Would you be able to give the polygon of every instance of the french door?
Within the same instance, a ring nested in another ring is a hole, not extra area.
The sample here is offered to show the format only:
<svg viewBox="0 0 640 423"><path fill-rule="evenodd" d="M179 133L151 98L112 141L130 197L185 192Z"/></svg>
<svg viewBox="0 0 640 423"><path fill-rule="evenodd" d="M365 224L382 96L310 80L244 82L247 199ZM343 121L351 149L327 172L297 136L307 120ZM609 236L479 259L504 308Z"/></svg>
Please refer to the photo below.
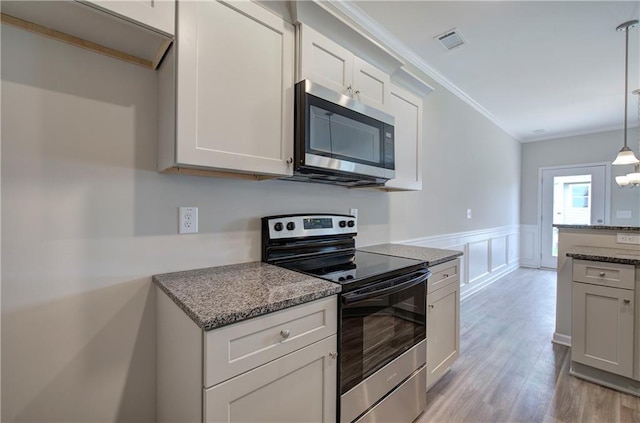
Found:
<svg viewBox="0 0 640 423"><path fill-rule="evenodd" d="M541 224L540 235L541 267L557 269L558 243L558 230L552 224L604 225L609 223L608 199L610 195L608 182L609 167L608 163L565 167L540 168L541 203L539 216Z"/></svg>

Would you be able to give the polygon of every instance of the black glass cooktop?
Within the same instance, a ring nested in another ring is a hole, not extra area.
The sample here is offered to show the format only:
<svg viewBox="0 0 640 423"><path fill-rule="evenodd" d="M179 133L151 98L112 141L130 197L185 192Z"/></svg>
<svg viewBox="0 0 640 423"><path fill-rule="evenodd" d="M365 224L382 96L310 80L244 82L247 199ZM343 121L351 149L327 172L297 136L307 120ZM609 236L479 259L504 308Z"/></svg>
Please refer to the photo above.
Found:
<svg viewBox="0 0 640 423"><path fill-rule="evenodd" d="M353 254L331 255L303 259L285 263L280 263L279 266L343 284L358 283L368 281L405 274L426 267L425 263L417 260L355 250Z"/></svg>

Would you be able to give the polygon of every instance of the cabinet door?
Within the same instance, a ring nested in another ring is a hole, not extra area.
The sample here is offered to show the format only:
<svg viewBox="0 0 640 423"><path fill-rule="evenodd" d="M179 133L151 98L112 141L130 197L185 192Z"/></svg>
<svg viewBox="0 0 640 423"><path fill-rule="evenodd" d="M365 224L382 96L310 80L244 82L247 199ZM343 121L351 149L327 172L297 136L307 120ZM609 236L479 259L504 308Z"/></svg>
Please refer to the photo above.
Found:
<svg viewBox="0 0 640 423"><path fill-rule="evenodd" d="M353 80L354 98L377 109L387 112L389 112L390 92L390 76L367 62L359 58L354 56L353 64Z"/></svg>
<svg viewBox="0 0 640 423"><path fill-rule="evenodd" d="M441 378L459 356L459 281L456 280L447 286L427 295L427 390Z"/></svg>
<svg viewBox="0 0 640 423"><path fill-rule="evenodd" d="M163 1L151 0L121 1L97 0L85 0L79 2L89 5L94 5L103 10L159 31L171 36L175 34L175 1L171 0L161 0Z"/></svg>
<svg viewBox="0 0 640 423"><path fill-rule="evenodd" d="M319 422L336 422L337 359L329 356L336 351L337 335L332 336L213 387L205 391L205 409L204 416L206 422Z"/></svg>
<svg viewBox="0 0 640 423"><path fill-rule="evenodd" d="M634 292L630 290L573 282L572 330L572 360L587 365L603 370L631 378L633 374L634 307Z"/></svg>
<svg viewBox="0 0 640 423"><path fill-rule="evenodd" d="M216 169L226 171L278 176L293 174L287 161L293 156L293 113L294 27L257 4L245 1L229 2L204 0L195 2L179 2L179 15L178 28L176 161L178 165Z"/></svg>
<svg viewBox="0 0 640 423"><path fill-rule="evenodd" d="M396 177L385 184L385 188L391 188L395 190L422 190L422 99L407 91L392 85L389 98L389 111L395 118L395 167Z"/></svg>
<svg viewBox="0 0 640 423"><path fill-rule="evenodd" d="M354 57L350 51L335 43L306 25L299 26L300 48L300 59L299 80L308 79L334 91L346 95L353 95L349 89L352 85L353 59Z"/></svg>

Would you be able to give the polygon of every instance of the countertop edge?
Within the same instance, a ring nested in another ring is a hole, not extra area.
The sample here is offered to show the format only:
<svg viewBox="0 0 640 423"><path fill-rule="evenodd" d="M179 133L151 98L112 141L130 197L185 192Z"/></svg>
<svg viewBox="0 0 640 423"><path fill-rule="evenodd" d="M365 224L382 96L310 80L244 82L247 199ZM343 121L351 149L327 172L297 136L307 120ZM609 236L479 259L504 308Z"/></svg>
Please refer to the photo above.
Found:
<svg viewBox="0 0 640 423"><path fill-rule="evenodd" d="M600 230L621 231L636 232L640 232L640 226L624 226L602 225L583 225L561 224L553 224L552 226L559 229L565 229L588 230Z"/></svg>
<svg viewBox="0 0 640 423"><path fill-rule="evenodd" d="M640 253L634 250L628 250L600 247L575 246L571 248L566 252L566 256L574 259L581 260L593 261L611 263L624 264L637 266L640 265ZM637 255L637 258L627 257Z"/></svg>

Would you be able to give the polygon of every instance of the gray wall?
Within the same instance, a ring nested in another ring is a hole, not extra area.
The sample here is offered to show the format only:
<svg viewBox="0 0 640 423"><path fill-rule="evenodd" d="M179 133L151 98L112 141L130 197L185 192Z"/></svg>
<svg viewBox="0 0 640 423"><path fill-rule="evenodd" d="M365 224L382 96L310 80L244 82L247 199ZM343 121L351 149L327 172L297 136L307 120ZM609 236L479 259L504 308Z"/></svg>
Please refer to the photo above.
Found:
<svg viewBox="0 0 640 423"><path fill-rule="evenodd" d="M424 98L423 143L423 192L392 194L391 213L391 237L395 240L404 240L439 234L462 232L519 224L520 180L520 144L468 105L433 81L428 81L436 90ZM472 219L466 219L466 209L472 209Z"/></svg>
<svg viewBox="0 0 640 423"><path fill-rule="evenodd" d="M617 153L623 145L623 132L619 130L600 133L548 140L522 144L522 153L521 224L537 224L538 202L538 169L542 167L613 161ZM640 188L619 188L615 182L615 176L627 174L633 170L633 166L611 166L611 224L640 226ZM637 154L638 148L638 128L631 128L628 133L628 144ZM616 210L632 210L632 219L616 219Z"/></svg>
<svg viewBox="0 0 640 423"><path fill-rule="evenodd" d="M155 294L150 278L153 274L261 259L259 216L296 212L347 212L350 207L360 208L358 244L362 245L518 223L519 145L459 100L440 88L426 99L424 191L417 193L391 193L279 181L257 182L158 174L155 170L157 129L157 75L153 72L2 25L2 190L2 421L153 422L155 418ZM199 206L200 234L177 235L177 206ZM465 219L465 208L474 208L474 220Z"/></svg>

